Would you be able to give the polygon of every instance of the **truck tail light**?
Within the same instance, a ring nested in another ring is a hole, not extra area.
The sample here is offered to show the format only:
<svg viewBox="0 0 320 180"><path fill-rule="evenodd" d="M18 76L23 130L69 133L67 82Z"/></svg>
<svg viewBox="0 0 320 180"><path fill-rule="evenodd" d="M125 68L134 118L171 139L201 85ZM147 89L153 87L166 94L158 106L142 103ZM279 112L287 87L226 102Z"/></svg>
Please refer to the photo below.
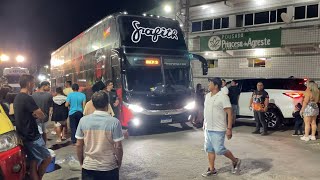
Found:
<svg viewBox="0 0 320 180"><path fill-rule="evenodd" d="M282 93L285 95L291 98L299 98L303 97L303 93L297 92L285 92L287 93Z"/></svg>

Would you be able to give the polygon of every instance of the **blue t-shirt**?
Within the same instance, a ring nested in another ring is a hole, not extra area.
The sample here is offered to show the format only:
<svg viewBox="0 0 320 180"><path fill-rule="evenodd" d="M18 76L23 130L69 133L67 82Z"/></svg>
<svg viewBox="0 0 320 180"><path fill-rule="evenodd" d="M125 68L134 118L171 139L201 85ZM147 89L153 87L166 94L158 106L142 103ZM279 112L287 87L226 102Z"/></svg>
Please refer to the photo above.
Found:
<svg viewBox="0 0 320 180"><path fill-rule="evenodd" d="M69 115L71 115L78 111L81 112L83 112L83 102L86 102L86 97L83 93L77 92L72 92L68 94L66 102L67 101L70 105Z"/></svg>

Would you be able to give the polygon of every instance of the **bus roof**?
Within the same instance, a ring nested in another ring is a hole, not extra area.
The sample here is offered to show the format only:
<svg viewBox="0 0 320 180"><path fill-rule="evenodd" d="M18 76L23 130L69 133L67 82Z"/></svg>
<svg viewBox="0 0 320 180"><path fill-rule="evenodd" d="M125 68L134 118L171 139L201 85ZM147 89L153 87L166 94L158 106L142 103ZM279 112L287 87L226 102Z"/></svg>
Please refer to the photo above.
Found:
<svg viewBox="0 0 320 180"><path fill-rule="evenodd" d="M115 29L114 24L117 18L123 16L128 18L132 17L148 19L152 19L156 21L162 20L164 22L174 22L179 25L177 29L180 29L179 24L177 21L170 18L162 18L143 16L133 15L129 15L122 13L116 13L108 16L99 21L89 28L81 33L77 36L59 48L51 54L51 59L65 59L65 60L77 58L94 51L103 47L109 46L113 46L115 43L120 46L119 37L118 29ZM107 43L105 40L107 35L109 39ZM181 35L180 39L183 39L183 35ZM65 57L66 55L71 57Z"/></svg>

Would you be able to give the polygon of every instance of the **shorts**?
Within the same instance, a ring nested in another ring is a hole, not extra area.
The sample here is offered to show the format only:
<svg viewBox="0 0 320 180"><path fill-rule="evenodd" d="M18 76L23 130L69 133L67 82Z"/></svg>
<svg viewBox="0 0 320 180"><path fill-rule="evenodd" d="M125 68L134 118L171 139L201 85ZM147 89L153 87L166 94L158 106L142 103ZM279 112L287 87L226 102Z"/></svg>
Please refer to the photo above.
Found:
<svg viewBox="0 0 320 180"><path fill-rule="evenodd" d="M224 155L227 151L227 150L224 145L225 137L225 131L211 131L205 130L205 139L204 148L207 153L214 153L218 155Z"/></svg>
<svg viewBox="0 0 320 180"><path fill-rule="evenodd" d="M45 143L41 135L37 140L28 142L23 142L23 145L27 155L28 160L33 160L37 161L38 165L42 163L41 162L49 157L51 157L50 153L47 148L46 149Z"/></svg>
<svg viewBox="0 0 320 180"><path fill-rule="evenodd" d="M304 116L309 117L314 116L318 116L319 114L319 108L317 104L318 103L310 102L309 102L306 107L303 114Z"/></svg>
<svg viewBox="0 0 320 180"><path fill-rule="evenodd" d="M44 133L42 132L47 133L48 133L48 130L46 128L47 122L41 123L43 122L38 122L37 120L38 130L41 135Z"/></svg>
<svg viewBox="0 0 320 180"><path fill-rule="evenodd" d="M66 126L67 125L67 121L56 121L54 124L55 128L56 127Z"/></svg>

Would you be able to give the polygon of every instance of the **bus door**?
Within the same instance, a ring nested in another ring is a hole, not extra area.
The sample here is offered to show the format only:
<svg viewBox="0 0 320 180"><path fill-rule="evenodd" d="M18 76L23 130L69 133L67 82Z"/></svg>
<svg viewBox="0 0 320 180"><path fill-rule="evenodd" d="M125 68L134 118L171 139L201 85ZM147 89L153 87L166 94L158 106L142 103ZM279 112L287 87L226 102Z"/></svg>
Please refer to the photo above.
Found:
<svg viewBox="0 0 320 180"><path fill-rule="evenodd" d="M112 52L111 55L110 60L111 58L111 66L112 80L114 84L114 88L116 88L117 89L121 87L121 67L120 58L118 54L114 52Z"/></svg>
<svg viewBox="0 0 320 180"><path fill-rule="evenodd" d="M113 82L114 86L114 90L115 89L120 103L118 107L119 111L119 117L118 117L121 122L122 118L122 96L121 71L121 59L117 53L112 51L111 54L110 58L111 62L111 78Z"/></svg>

